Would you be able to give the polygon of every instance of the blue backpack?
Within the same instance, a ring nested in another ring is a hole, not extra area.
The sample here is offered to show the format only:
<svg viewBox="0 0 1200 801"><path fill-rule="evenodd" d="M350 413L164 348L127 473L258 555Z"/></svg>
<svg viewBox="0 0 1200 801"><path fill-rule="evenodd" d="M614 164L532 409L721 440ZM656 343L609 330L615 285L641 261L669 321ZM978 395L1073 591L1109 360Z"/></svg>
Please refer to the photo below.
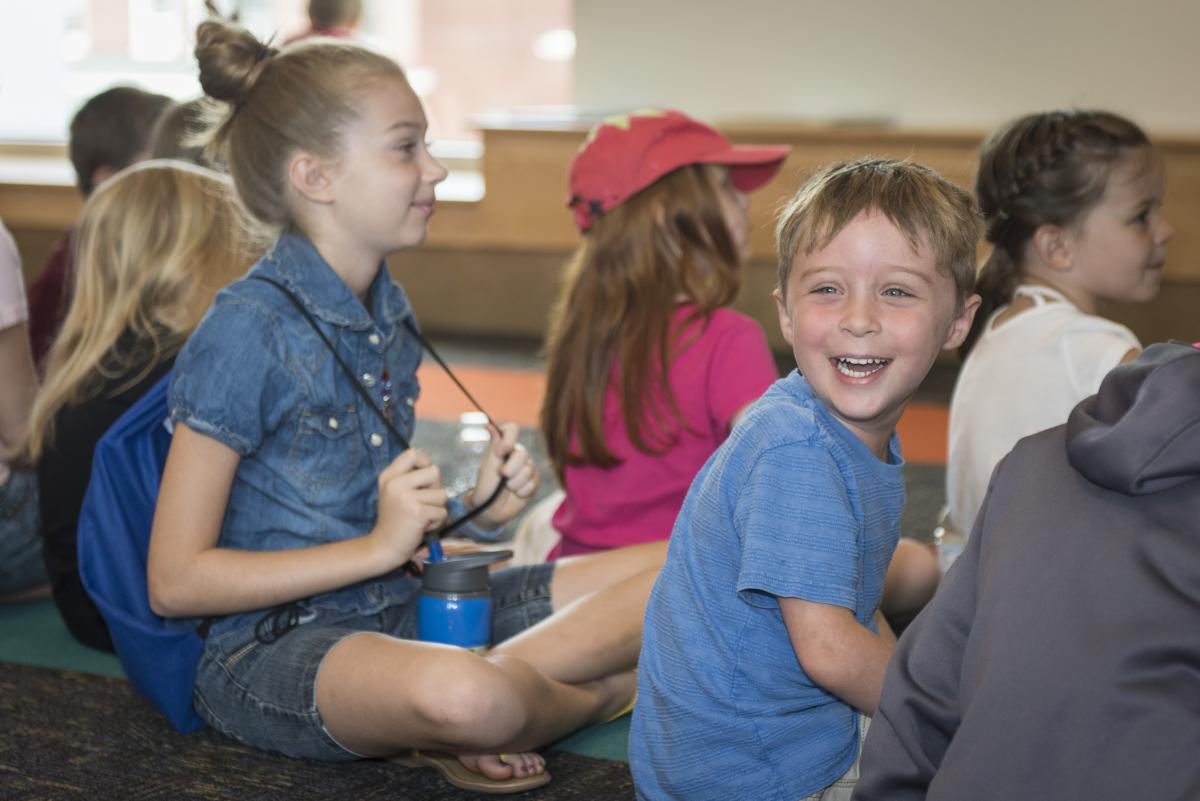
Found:
<svg viewBox="0 0 1200 801"><path fill-rule="evenodd" d="M156 501L171 437L166 425L169 372L115 422L95 447L90 482L82 505L77 532L77 554L82 583L106 621L116 652L133 689L148 699L178 732L197 731L206 725L192 707L193 686L204 643L193 621L174 621L157 616L149 606L147 583L147 554Z"/></svg>

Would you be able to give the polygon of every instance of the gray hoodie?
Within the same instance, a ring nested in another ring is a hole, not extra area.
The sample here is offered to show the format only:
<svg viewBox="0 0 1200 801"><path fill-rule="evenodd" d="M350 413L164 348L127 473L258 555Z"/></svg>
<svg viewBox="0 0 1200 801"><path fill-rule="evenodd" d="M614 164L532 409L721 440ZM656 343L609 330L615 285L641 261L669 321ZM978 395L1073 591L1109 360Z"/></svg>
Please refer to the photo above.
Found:
<svg viewBox="0 0 1200 801"><path fill-rule="evenodd" d="M1137 361L1111 371L1097 394L1077 405L1067 424L1022 440L996 470L969 544L931 603L903 636L887 670L882 699L865 744L856 801L1035 799L1106 801L1200 799L1200 349L1174 343L1149 347Z"/></svg>

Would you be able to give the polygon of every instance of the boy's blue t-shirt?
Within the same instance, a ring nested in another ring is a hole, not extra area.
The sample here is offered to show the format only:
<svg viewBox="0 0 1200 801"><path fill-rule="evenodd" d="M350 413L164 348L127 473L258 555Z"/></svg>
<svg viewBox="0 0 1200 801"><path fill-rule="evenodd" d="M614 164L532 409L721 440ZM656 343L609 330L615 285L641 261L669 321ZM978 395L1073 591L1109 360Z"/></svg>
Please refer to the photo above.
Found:
<svg viewBox="0 0 1200 801"><path fill-rule="evenodd" d="M881 462L812 395L806 380L795 372L777 382L755 403L694 480L673 531L666 562L654 586L647 609L639 673L639 696L632 723L630 761L639 798L796 800L829 786L849 768L858 749L858 711L809 680L794 651L776 599L792 597L849 608L859 622L875 631L873 616L881 599L884 576L898 539L905 492L898 441L893 434L887 463Z"/></svg>

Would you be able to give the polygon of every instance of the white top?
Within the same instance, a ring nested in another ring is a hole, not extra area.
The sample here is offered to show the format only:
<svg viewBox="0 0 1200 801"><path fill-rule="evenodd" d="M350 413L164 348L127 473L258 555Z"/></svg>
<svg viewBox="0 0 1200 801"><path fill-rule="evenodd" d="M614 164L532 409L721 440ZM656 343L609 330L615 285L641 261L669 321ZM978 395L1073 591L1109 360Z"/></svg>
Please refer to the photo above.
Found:
<svg viewBox="0 0 1200 801"><path fill-rule="evenodd" d="M28 315L26 297L22 279L22 268L20 258L14 241L8 230L0 223L0 331L27 320ZM0 460L0 485L6 483L9 476L9 469L6 463ZM0 448L6 444L0 441Z"/></svg>
<svg viewBox="0 0 1200 801"><path fill-rule="evenodd" d="M1075 404L1096 392L1103 378L1130 350L1141 346L1130 329L1098 316L1083 313L1060 293L1047 287L1021 285L1013 295L1031 298L1035 305L997 326L994 319L1007 307L1003 307L990 317L959 373L950 406L949 443L946 490L949 509L949 526L968 536L985 495L995 465L1025 436L1065 423Z"/></svg>

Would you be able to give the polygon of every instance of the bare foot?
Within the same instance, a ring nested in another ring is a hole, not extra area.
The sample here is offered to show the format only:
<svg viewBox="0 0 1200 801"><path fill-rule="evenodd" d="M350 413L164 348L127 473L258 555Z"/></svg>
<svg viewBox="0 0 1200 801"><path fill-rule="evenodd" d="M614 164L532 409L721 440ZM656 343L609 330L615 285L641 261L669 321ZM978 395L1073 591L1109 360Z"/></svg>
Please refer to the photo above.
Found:
<svg viewBox="0 0 1200 801"><path fill-rule="evenodd" d="M468 769L494 780L502 780L515 777L522 778L539 774L545 772L545 759L537 753L528 753L486 754L460 754L456 755L460 762Z"/></svg>

